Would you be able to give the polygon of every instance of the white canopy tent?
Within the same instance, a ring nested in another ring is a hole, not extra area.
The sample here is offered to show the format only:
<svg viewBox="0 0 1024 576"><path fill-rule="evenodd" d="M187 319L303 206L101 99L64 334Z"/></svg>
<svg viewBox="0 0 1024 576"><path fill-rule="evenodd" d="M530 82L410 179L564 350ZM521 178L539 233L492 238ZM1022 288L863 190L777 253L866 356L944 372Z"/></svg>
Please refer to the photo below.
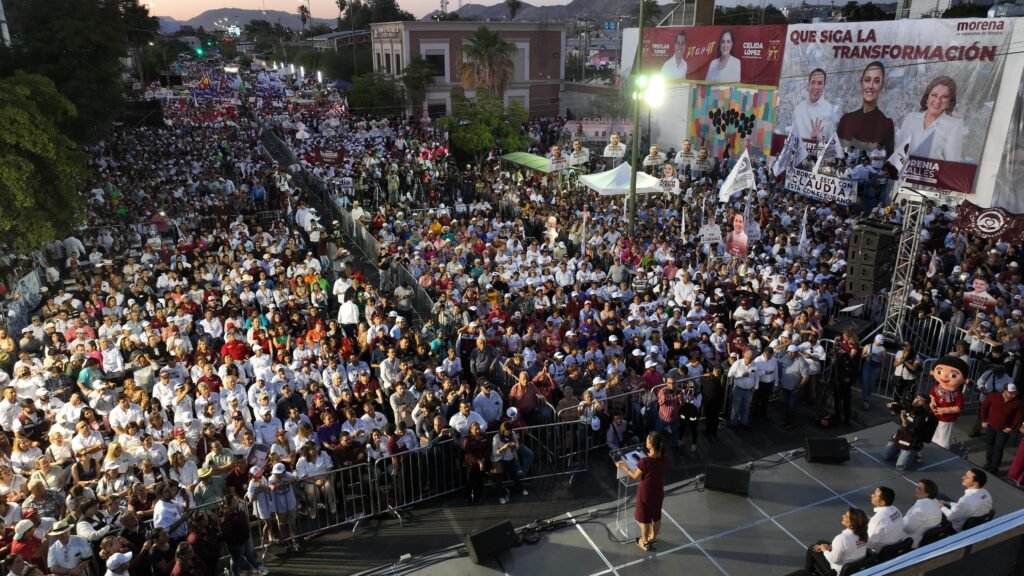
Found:
<svg viewBox="0 0 1024 576"><path fill-rule="evenodd" d="M601 173L580 176L579 181L602 196L628 195L630 185L631 167L628 163L624 162L615 168ZM646 194L662 192L659 179L643 172L638 172L636 190L638 194Z"/></svg>

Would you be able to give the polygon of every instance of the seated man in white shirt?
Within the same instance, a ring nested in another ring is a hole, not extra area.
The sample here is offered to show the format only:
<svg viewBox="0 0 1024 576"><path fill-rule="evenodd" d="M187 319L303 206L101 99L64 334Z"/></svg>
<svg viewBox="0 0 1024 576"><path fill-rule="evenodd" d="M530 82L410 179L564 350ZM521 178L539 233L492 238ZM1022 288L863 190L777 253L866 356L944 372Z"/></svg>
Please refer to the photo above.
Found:
<svg viewBox="0 0 1024 576"><path fill-rule="evenodd" d="M915 490L916 501L903 517L903 527L905 534L913 539L915 548L919 546L924 533L928 530L937 526L942 522L942 507L936 499L938 488L934 481L927 479L922 479L917 482Z"/></svg>
<svg viewBox="0 0 1024 576"><path fill-rule="evenodd" d="M966 519L986 514L993 509L993 505L991 495L984 487L987 481L987 474L982 470L975 467L966 472L962 478L962 485L965 489L964 495L955 503L941 502L943 507L942 512L958 531L962 530Z"/></svg>
<svg viewBox="0 0 1024 576"><path fill-rule="evenodd" d="M869 550L876 552L886 546L897 543L906 538L904 530L902 513L893 505L895 493L890 487L880 486L872 493L871 503L874 508L874 514L868 523Z"/></svg>

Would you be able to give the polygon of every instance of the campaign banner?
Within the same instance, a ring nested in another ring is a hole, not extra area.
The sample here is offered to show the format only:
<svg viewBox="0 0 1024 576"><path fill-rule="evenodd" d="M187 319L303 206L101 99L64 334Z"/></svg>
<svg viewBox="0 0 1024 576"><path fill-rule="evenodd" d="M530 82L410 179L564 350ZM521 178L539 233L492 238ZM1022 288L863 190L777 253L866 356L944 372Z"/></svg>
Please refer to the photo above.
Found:
<svg viewBox="0 0 1024 576"><path fill-rule="evenodd" d="M776 86L780 77L786 33L786 25L764 25L760 26L729 26L659 27L645 28L643 42L643 71L649 73L661 73L666 82L685 82L715 85L736 84L770 87ZM624 41L623 54L636 54L634 34L632 50Z"/></svg>
<svg viewBox="0 0 1024 576"><path fill-rule="evenodd" d="M790 191L819 199L826 202L834 202L841 205L853 205L857 200L857 182L849 179L835 177L800 169L790 168L786 173L785 188Z"/></svg>
<svg viewBox="0 0 1024 576"><path fill-rule="evenodd" d="M906 182L943 190L971 194L999 87L1003 64L1012 32L1012 19L927 19L848 23L821 23L788 27L774 126L773 148L779 151L790 128L811 147L836 135L847 156L836 163L849 167L865 154L876 170L882 170L898 144L909 142L908 157L901 172L891 169L889 176L901 176Z"/></svg>

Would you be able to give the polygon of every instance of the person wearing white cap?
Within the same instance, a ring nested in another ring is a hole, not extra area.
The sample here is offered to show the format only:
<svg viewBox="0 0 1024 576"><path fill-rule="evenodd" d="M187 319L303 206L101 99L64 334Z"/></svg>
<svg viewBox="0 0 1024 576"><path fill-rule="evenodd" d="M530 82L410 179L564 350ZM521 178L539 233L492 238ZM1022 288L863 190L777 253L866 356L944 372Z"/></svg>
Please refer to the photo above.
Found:
<svg viewBox="0 0 1024 576"><path fill-rule="evenodd" d="M800 394L800 390L808 384L810 380L809 368L806 361L799 353L799 348L794 344L789 344L778 360L779 382L783 398L784 421L783 429L791 429L793 425L793 420L795 416Z"/></svg>
<svg viewBox="0 0 1024 576"><path fill-rule="evenodd" d="M295 474L288 472L284 463L278 462L272 468L268 483L274 507L274 515L279 532L279 537L287 550L301 551L302 547L298 539L298 533L296 527L296 519L298 504L293 488Z"/></svg>
<svg viewBox="0 0 1024 576"><path fill-rule="evenodd" d="M104 576L120 576L127 573L134 554L130 550L126 552L120 552L113 554L107 559L106 564L107 569Z"/></svg>
<svg viewBox="0 0 1024 576"><path fill-rule="evenodd" d="M862 354L863 362L861 373L861 383L863 406L863 410L870 410L871 406L870 401L875 385L878 383L881 373L881 369L887 355L884 343L884 335L878 334L870 344L864 346Z"/></svg>

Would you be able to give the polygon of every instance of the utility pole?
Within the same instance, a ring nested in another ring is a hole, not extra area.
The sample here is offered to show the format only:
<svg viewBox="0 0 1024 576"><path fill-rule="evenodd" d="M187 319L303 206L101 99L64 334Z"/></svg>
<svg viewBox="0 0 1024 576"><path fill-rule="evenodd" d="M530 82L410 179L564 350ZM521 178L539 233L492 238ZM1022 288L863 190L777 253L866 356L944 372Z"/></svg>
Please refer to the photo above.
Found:
<svg viewBox="0 0 1024 576"><path fill-rule="evenodd" d="M635 96L634 100L631 157L631 171L628 204L628 228L630 235L635 233L637 198L636 192L639 155L639 139L641 98ZM644 5L646 0L640 0L638 24L638 38L635 63L631 77L635 87L635 78L642 73L643 65L643 38L645 23Z"/></svg>

